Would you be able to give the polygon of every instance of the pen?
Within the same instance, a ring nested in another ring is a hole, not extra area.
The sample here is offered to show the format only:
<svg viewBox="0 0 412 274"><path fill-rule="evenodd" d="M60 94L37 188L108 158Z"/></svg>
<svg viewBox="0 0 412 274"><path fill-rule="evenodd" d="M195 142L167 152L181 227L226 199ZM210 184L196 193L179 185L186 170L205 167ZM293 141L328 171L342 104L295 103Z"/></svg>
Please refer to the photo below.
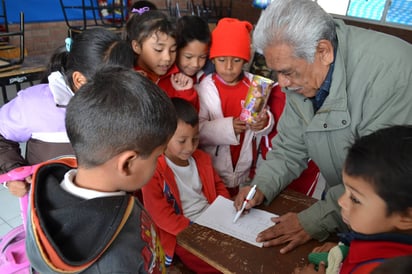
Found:
<svg viewBox="0 0 412 274"><path fill-rule="evenodd" d="M241 208L236 214L233 220L233 223L237 223L236 222L244 210L246 205L254 196L256 192L256 185L254 185L249 192L246 197L243 203Z"/></svg>

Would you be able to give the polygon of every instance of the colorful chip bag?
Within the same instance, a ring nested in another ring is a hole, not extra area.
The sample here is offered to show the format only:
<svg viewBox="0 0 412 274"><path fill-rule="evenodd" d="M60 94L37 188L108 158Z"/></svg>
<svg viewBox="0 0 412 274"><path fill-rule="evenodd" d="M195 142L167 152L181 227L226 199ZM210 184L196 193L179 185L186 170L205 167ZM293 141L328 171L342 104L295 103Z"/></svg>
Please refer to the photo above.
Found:
<svg viewBox="0 0 412 274"><path fill-rule="evenodd" d="M268 98L274 83L274 81L270 79L258 75L254 75L251 82L248 92L243 104L242 111L240 115L240 120L245 121L248 123L253 123L255 118L258 116L265 107L267 103Z"/></svg>

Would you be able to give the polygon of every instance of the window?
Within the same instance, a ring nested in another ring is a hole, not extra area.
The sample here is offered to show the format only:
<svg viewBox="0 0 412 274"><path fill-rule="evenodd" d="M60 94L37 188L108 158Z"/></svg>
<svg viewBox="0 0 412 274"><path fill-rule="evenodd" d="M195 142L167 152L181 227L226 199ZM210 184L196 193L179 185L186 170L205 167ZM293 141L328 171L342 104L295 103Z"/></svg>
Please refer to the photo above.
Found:
<svg viewBox="0 0 412 274"><path fill-rule="evenodd" d="M332 14L357 18L374 21L385 25L400 26L410 29L412 29L412 0L314 0L326 11Z"/></svg>

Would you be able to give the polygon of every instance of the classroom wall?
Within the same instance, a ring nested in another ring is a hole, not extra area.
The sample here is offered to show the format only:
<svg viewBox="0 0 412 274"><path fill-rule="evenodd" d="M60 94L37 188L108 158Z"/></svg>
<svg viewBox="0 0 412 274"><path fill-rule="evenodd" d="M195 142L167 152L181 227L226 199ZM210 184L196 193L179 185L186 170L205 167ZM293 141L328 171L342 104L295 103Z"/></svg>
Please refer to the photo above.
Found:
<svg viewBox="0 0 412 274"><path fill-rule="evenodd" d="M67 36L67 27L65 22L46 22L42 23L25 23L25 46L27 55L34 56L43 55L47 55L53 52L55 48L64 44L64 41ZM10 31L17 30L20 26L14 24L9 26ZM18 40L14 39L13 44L18 45Z"/></svg>
<svg viewBox="0 0 412 274"><path fill-rule="evenodd" d="M261 12L261 9L256 8L252 6L252 0L232 0L232 16L237 18L241 20L246 20L252 23L256 23L259 16ZM165 9L167 0L151 0L157 7L161 9ZM174 4L178 3L181 9L185 9L187 0L170 0L168 1ZM206 3L208 7L213 0L193 0L194 5ZM218 6L222 3L225 8L231 0L214 0Z"/></svg>
<svg viewBox="0 0 412 274"><path fill-rule="evenodd" d="M47 55L53 52L53 50L59 46L64 44L64 41L67 36L67 28L64 21L58 21L60 22L25 23L25 47L29 55ZM259 17L261 10L251 6L252 0L233 0L232 16L243 20L247 20L254 24L256 23ZM373 25L365 23L361 23L354 21L346 20L347 23L361 26L362 27L369 28L395 35L411 43L412 43L412 31L409 30L393 28L386 26ZM165 8L165 0L152 0L160 9ZM18 24L9 24L10 30L18 29ZM180 0L182 3L181 7L184 7L185 1Z"/></svg>

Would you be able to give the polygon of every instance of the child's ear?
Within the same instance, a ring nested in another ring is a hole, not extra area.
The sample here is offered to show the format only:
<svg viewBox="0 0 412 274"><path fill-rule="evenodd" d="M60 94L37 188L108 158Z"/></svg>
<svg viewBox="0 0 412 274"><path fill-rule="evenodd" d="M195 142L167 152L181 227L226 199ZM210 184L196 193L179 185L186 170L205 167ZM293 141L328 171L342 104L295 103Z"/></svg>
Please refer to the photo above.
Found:
<svg viewBox="0 0 412 274"><path fill-rule="evenodd" d="M400 215L399 220L396 226L399 230L406 231L412 231L412 208L408 208L408 209L405 214Z"/></svg>
<svg viewBox="0 0 412 274"><path fill-rule="evenodd" d="M131 173L133 163L134 165L134 160L136 160L139 156L140 155L136 152L131 150L127 151L125 151L121 153L118 157L117 164L117 168L120 174L124 175L125 176L129 176Z"/></svg>
<svg viewBox="0 0 412 274"><path fill-rule="evenodd" d="M74 71L72 75L72 79L75 90L76 91L82 86L85 84L86 84L87 80L85 76L80 72L78 71Z"/></svg>
<svg viewBox="0 0 412 274"><path fill-rule="evenodd" d="M142 50L141 47L141 46L136 40L132 40L132 43L131 43L133 51L137 54L140 55Z"/></svg>

